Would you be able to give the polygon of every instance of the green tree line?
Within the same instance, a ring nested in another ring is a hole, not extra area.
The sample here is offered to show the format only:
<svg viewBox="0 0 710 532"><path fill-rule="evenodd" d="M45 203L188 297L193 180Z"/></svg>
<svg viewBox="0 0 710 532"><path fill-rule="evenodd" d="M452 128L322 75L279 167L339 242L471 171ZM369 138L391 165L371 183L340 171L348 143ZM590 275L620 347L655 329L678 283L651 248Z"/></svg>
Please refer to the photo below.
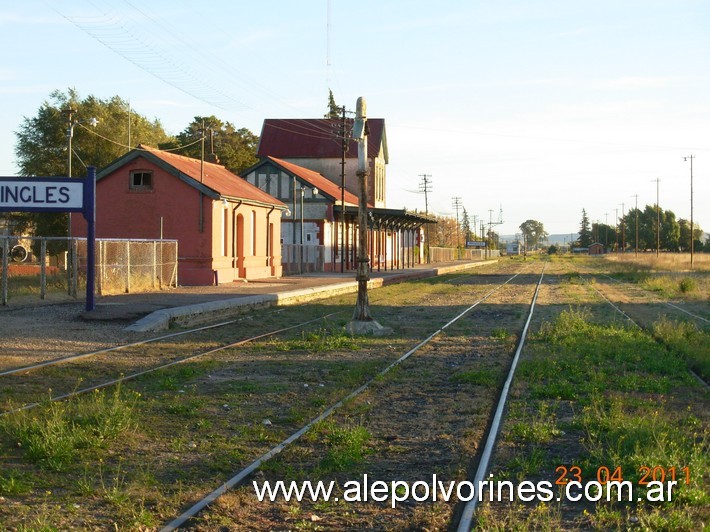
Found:
<svg viewBox="0 0 710 532"><path fill-rule="evenodd" d="M68 132L72 132L72 177L85 177L89 165L101 169L140 144L148 145L190 157L200 158L203 152L207 155L214 153L221 164L236 174L257 162L256 153L259 138L246 128L239 128L214 116L205 117L197 116L177 136L167 133L159 119L150 119L130 109L129 102L117 96L107 99L90 96L82 98L74 88L63 92L55 89L41 105L35 116L24 118L16 132L15 156L20 176L67 176L69 167ZM33 213L13 213L5 217L16 234L32 230L44 236L66 236L68 229L68 218L67 214ZM61 251L65 243L60 243L53 252Z"/></svg>
<svg viewBox="0 0 710 532"><path fill-rule="evenodd" d="M674 212L660 208L655 205L647 205L642 209L631 209L613 226L601 223L593 223L584 231L584 221L586 214L584 210L579 239L576 244L586 247L593 242L603 243L605 247L617 250L623 249L632 250L636 249L638 227L638 247L639 251L660 249L665 251L686 252L690 250L691 236L690 222L684 218L677 219ZM703 242L703 231L696 222L692 232L694 251L710 251L710 241Z"/></svg>

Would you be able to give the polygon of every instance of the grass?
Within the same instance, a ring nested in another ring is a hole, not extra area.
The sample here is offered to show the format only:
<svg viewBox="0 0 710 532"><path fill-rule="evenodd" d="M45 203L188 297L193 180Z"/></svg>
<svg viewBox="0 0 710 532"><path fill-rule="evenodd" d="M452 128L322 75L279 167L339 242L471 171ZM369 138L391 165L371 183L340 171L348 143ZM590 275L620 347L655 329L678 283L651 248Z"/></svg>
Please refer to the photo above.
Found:
<svg viewBox="0 0 710 532"><path fill-rule="evenodd" d="M673 530L696 530L710 518L710 432L699 416L705 397L687 371L689 363L708 355L707 337L692 326L668 322L656 324L655 333L666 344L678 347L670 349L642 331L613 324L600 325L593 322L591 314L586 309L570 309L561 313L555 320L545 323L530 341L532 355L519 364L517 398L511 401L509 418L504 433L510 454L495 475L522 479L542 475L549 481L554 472L541 470L550 463L571 463L580 466L584 480L595 479L601 468L618 469L623 478L634 483L634 496L642 494L645 489L639 482L655 468L658 477L676 475L679 482L672 501L647 506L641 503L598 503L592 512L578 508L576 517L565 516L566 524L576 519L576 526L603 529L624 529L636 523L644 529ZM560 518L550 507L494 507L483 510L477 526L486 530L509 529L556 529ZM571 413L571 419L565 422L565 431L560 430L555 414L562 410ZM684 483L686 470L689 475L689 484ZM574 457L570 456L570 449L576 449ZM679 353L681 344L687 350Z"/></svg>
<svg viewBox="0 0 710 532"><path fill-rule="evenodd" d="M336 350L354 350L359 348L359 341L346 333L341 329L320 328L314 331L303 331L300 337L286 340L273 340L264 347L279 351L293 351L326 352Z"/></svg>
<svg viewBox="0 0 710 532"><path fill-rule="evenodd" d="M666 345L673 352L683 358L691 369L707 382L710 382L710 335L697 327L694 323L681 321L677 321L664 318L653 324L653 333L655 337Z"/></svg>
<svg viewBox="0 0 710 532"><path fill-rule="evenodd" d="M326 453L316 468L321 475L335 472L350 471L353 467L362 463L369 452L368 445L371 439L371 434L366 428L360 425L340 425L331 418L322 422L315 428L313 437L318 439L326 446Z"/></svg>
<svg viewBox="0 0 710 532"><path fill-rule="evenodd" d="M2 418L0 428L24 453L29 460L48 470L62 471L70 464L79 462L83 452L105 448L109 442L133 430L136 426L136 415L135 410L138 394L123 393L120 387L116 387L112 393L97 390L88 395L68 401L47 402L37 409L31 410L22 410Z"/></svg>
<svg viewBox="0 0 710 532"><path fill-rule="evenodd" d="M449 379L453 382L470 384L484 386L496 386L500 380L500 371L496 369L492 369L486 368L487 369L462 371L455 374Z"/></svg>

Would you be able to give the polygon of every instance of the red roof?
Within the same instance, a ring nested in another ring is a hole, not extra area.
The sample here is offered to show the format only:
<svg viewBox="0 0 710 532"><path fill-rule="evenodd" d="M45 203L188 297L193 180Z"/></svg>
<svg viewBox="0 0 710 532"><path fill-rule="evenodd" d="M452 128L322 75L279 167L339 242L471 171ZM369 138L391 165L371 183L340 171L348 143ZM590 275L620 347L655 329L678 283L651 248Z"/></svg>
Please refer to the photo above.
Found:
<svg viewBox="0 0 710 532"><path fill-rule="evenodd" d="M222 196L278 206L286 206L282 202L226 169L224 166L207 162L203 163L199 160L156 149L141 144L138 148L153 155L167 164ZM202 163L204 164L202 172L202 180L200 180Z"/></svg>
<svg viewBox="0 0 710 532"><path fill-rule="evenodd" d="M319 190L319 192L331 197L338 203L341 198L341 187L337 185L317 172L277 158L269 156L267 159L302 180L307 182ZM344 198L346 205L358 205L359 201L357 196L346 190L344 193Z"/></svg>
<svg viewBox="0 0 710 532"><path fill-rule="evenodd" d="M273 156L283 158L341 158L342 152L342 143L340 135L341 121L337 119L266 119L263 123L257 155L261 157ZM385 134L384 119L368 118L367 122L369 131L368 140L368 156L372 158L381 156L388 160ZM346 158L357 158L357 144L355 140L349 139ZM346 134L348 137L352 129L353 119L346 119Z"/></svg>

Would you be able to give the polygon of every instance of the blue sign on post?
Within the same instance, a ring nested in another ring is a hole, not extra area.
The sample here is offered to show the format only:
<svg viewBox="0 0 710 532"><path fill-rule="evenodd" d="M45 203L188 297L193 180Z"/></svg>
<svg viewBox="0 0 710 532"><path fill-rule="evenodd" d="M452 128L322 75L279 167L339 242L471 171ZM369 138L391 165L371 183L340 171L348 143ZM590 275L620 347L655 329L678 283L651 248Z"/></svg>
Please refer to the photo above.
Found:
<svg viewBox="0 0 710 532"><path fill-rule="evenodd" d="M0 177L0 212L81 212L87 222L87 269L86 310L91 311L95 309L94 297L95 277L95 200L96 172L95 167L88 167L88 174L86 178L49 177L45 178Z"/></svg>

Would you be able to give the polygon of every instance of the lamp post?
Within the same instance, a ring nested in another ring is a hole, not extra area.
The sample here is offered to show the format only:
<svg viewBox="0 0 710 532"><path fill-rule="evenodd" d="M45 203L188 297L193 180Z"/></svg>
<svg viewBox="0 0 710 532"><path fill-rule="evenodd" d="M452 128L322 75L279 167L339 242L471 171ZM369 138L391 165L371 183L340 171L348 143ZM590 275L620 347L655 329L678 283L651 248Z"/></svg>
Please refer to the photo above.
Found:
<svg viewBox="0 0 710 532"><path fill-rule="evenodd" d="M302 184L300 187L300 239L301 249L299 269L299 273L303 273L303 257L305 249L304 213L304 197L306 188ZM313 190L313 197L317 196L318 192L318 189L314 187Z"/></svg>
<svg viewBox="0 0 710 532"><path fill-rule="evenodd" d="M68 126L66 136L67 136L68 146L67 172L67 176L72 178L72 147L73 131L75 126L82 123L87 123L95 128L99 121L97 118L93 117L85 121L83 120L73 118L73 116L78 110L71 108L67 108L62 111L68 116Z"/></svg>

